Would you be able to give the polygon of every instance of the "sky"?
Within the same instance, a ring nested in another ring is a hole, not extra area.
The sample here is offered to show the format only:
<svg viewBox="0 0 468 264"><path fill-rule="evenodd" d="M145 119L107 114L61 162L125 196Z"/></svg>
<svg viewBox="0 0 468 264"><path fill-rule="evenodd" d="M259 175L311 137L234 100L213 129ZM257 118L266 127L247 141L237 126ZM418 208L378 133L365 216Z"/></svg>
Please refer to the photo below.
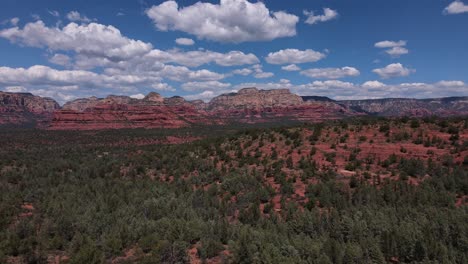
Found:
<svg viewBox="0 0 468 264"><path fill-rule="evenodd" d="M150 92L157 92L166 97L178 95L190 100L199 99L207 100L219 94L236 91L244 87L267 89L287 88L298 94L327 96L336 100L399 97L422 98L454 96L468 96L468 0L355 0L351 1L335 0L263 0L164 1L148 0L89 0L73 1L51 0L2 0L0 12L0 90L11 92L27 92L56 99L60 104L78 98L94 96L104 97L110 94L141 98Z"/></svg>

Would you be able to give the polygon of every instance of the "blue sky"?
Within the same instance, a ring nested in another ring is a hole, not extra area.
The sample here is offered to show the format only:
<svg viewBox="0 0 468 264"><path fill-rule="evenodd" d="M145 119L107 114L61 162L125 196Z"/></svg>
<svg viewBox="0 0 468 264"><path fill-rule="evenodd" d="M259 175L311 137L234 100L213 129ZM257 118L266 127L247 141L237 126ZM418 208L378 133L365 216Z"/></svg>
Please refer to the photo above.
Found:
<svg viewBox="0 0 468 264"><path fill-rule="evenodd" d="M71 1L3 0L0 14L0 90L16 92L31 92L38 95L52 97L62 103L78 97L98 96L103 97L109 94L131 95L138 98L153 90L165 96L181 95L189 99L208 99L219 94L250 86L266 89L287 88L302 95L322 95L337 99L379 98L384 97L411 97L420 98L468 95L468 1L438 0L388 0L258 1L238 0L206 1L112 1L96 0Z"/></svg>

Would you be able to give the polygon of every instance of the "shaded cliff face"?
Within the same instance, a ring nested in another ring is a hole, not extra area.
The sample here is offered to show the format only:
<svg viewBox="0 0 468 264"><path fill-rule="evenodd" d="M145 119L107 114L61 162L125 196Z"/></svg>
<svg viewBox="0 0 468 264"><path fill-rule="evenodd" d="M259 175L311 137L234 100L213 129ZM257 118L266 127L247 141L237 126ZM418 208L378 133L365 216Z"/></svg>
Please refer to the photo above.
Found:
<svg viewBox="0 0 468 264"><path fill-rule="evenodd" d="M0 92L0 125L4 125L9 124L16 125L35 124L40 125L44 122L48 121L54 111L60 108L59 104L51 98L44 98L27 93L14 93Z"/></svg>
<svg viewBox="0 0 468 264"><path fill-rule="evenodd" d="M356 111L374 115L385 116L427 116L432 115L443 116L464 115L468 115L468 97L451 97L449 98L419 99L393 98L387 99L354 100L348 101L339 101L339 103L344 105L349 108Z"/></svg>

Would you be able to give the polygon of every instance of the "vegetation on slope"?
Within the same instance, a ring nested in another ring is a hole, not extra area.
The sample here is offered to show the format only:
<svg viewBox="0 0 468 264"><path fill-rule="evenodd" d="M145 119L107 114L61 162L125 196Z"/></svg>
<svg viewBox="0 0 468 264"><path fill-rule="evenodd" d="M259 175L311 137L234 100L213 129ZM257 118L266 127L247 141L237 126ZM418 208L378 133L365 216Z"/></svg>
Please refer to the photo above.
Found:
<svg viewBox="0 0 468 264"><path fill-rule="evenodd" d="M42 263L55 259L76 263L134 263L199 263L205 261L215 263L468 263L468 234L466 198L468 194L468 119L446 120L431 118L421 120L399 119L364 119L276 128L258 128L232 133L232 129L166 130L132 130L89 132L59 132L28 130L0 133L0 262L12 261L32 263Z"/></svg>

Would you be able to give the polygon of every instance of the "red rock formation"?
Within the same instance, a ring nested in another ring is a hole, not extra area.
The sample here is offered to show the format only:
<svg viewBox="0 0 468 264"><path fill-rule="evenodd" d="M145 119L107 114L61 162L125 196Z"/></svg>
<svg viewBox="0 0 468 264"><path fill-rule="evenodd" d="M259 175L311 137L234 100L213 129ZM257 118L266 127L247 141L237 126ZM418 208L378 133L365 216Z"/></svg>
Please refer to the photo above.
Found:
<svg viewBox="0 0 468 264"><path fill-rule="evenodd" d="M102 99L93 98L76 100L66 104L62 110L56 112L51 123L50 129L106 129L129 128L174 128L190 126L196 124L257 123L261 122L302 121L318 121L326 119L333 119L345 117L354 113L333 102L304 102L300 96L290 93L288 89L270 90L258 90L254 88L245 88L236 93L222 95L215 98L210 102L197 101L189 102L181 97L164 98L154 92L149 94L141 100L118 96L112 96Z"/></svg>
<svg viewBox="0 0 468 264"><path fill-rule="evenodd" d="M8 124L19 125L32 124L41 125L49 120L53 111L60 108L57 102L50 98L44 98L27 93L14 93L0 92L0 125L4 125Z"/></svg>
<svg viewBox="0 0 468 264"><path fill-rule="evenodd" d="M48 129L61 130L67 130L71 129L78 130L137 128L176 128L189 126L196 123L207 124L212 124L214 123L192 105L180 97L164 98L156 93L152 92L142 99L134 99L124 96L109 96L103 99L93 98L76 100L65 105L63 110L56 111Z"/></svg>
<svg viewBox="0 0 468 264"><path fill-rule="evenodd" d="M223 110L227 109L244 108L254 108L277 107L284 107L296 105L300 105L304 102L301 97L295 94L292 94L288 89L266 90L259 90L256 88L245 88L238 91L238 93L224 94L214 98L209 104L209 109L219 109Z"/></svg>
<svg viewBox="0 0 468 264"><path fill-rule="evenodd" d="M350 116L373 114L384 115L395 115L408 114L416 116L423 116L432 114L447 115L455 115L459 113L468 113L467 102L466 98L451 98L418 100L414 99L389 99L350 101L336 101L323 97L312 96L300 97L286 89L268 90L259 90L255 88L245 88L236 93L224 94L214 98L207 103L200 100L188 101L181 97L162 98L158 93L152 92L142 99L136 99L125 96L116 96L112 95L102 99L94 97L79 99L66 103L60 111L56 102L51 99L24 94L0 93L0 124L22 124L36 121L40 124L46 124L49 129L60 130L69 129L80 130L134 128L177 128L203 124L207 125L237 123L286 122L292 121L311 122L342 118Z"/></svg>

